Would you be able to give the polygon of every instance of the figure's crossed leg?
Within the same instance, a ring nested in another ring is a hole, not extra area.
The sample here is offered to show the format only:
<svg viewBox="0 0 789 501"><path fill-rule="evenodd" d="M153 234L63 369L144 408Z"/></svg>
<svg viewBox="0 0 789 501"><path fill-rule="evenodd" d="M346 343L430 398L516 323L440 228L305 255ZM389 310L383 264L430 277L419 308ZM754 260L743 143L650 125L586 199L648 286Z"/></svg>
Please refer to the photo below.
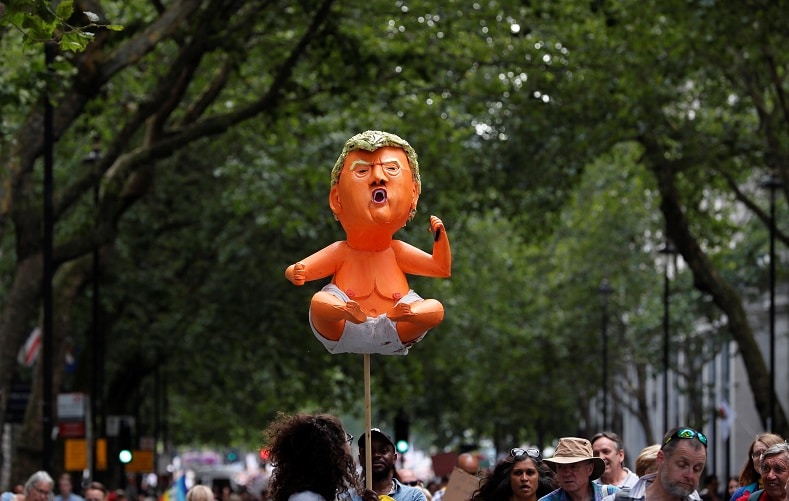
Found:
<svg viewBox="0 0 789 501"><path fill-rule="evenodd" d="M404 343L410 342L420 337L428 330L438 325L443 320L444 314L444 309L441 303L434 299L424 299L407 304L401 302L394 306L387 314L390 319L396 322L396 328L401 341Z"/></svg>
<svg viewBox="0 0 789 501"><path fill-rule="evenodd" d="M346 302L332 294L322 291L318 291L313 297L311 304L311 320L314 327L323 337L335 341L339 340L343 332L346 320L358 324L362 323L366 320L367 315L356 301L349 300Z"/></svg>

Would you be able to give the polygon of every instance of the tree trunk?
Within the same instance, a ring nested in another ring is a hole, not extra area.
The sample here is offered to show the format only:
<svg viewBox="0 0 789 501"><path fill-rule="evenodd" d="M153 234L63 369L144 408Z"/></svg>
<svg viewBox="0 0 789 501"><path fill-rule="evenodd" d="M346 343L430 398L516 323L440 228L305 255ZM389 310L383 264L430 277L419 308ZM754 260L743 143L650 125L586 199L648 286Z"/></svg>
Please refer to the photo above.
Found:
<svg viewBox="0 0 789 501"><path fill-rule="evenodd" d="M695 289L708 294L728 320L727 327L732 337L736 341L748 375L748 379L755 401L755 407L762 419L763 423L767 422L771 397L770 392L770 375L743 306L743 300L736 290L720 275L701 247L696 237L692 232L681 203L681 198L675 183L675 164L665 159L664 152L654 139L643 137L642 142L646 149L645 157L656 179L662 198L660 207L665 217L668 235L693 273ZM786 436L787 430L786 416L780 402L776 402L776 421L773 425L773 431Z"/></svg>
<svg viewBox="0 0 789 501"><path fill-rule="evenodd" d="M53 307L54 311L53 326L53 349L52 386L55 392L52 396L53 424L57 424L56 410L57 393L62 384L65 366L65 350L67 337L71 335L73 304L77 299L82 289L89 280L92 270L92 260L90 255L79 260L72 262L60 268L53 282ZM12 478L26 478L31 471L36 471L42 468L43 437L45 433L49 436L50 431L43 430L42 410L43 386L43 363L36 363L33 384L24 423L20 433L19 441L11 472ZM63 470L62 455L56 448L52 464L56 471Z"/></svg>

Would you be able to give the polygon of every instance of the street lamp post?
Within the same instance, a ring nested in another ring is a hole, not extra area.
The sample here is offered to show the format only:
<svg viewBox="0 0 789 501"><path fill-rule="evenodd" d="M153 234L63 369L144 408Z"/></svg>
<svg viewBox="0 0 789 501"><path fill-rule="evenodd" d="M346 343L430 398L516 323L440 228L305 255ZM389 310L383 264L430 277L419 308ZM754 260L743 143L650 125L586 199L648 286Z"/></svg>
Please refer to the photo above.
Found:
<svg viewBox="0 0 789 501"><path fill-rule="evenodd" d="M89 480L95 480L97 467L96 446L98 439L103 439L105 434L103 426L105 421L99 414L103 407L104 350L100 324L100 255L98 245L92 249L92 302L91 306L92 322L91 343L92 355L92 380L91 385L90 414L91 418L90 427L91 433L87 442L88 468ZM101 158L101 152L98 145L94 145L89 153L83 158L82 163L88 168L93 168ZM94 210L99 211L100 186L97 181L93 194Z"/></svg>
<svg viewBox="0 0 789 501"><path fill-rule="evenodd" d="M608 399L608 340L607 332L608 316L608 296L614 291L606 277L601 282L597 292L601 295L602 305L601 332L602 336L602 352L603 372L602 376L603 398L603 430L607 429L607 419L608 411L607 407Z"/></svg>
<svg viewBox="0 0 789 501"><path fill-rule="evenodd" d="M42 356L42 399L41 403L42 417L42 470L52 471L53 444L52 431L54 426L53 419L53 345L54 337L53 332L54 314L52 278L54 273L53 256L54 222L53 196L54 134L54 110L50 89L51 85L48 80L45 85L43 128L44 159L43 192L43 276L42 293L43 297ZM46 70L52 75L56 51L55 42L49 41L44 45Z"/></svg>
<svg viewBox="0 0 789 501"><path fill-rule="evenodd" d="M668 239L659 252L666 256L664 271L663 312L663 420L664 430L670 429L668 413L669 404L668 401L669 376L670 344L670 287L669 266L671 257L676 255L676 248Z"/></svg>
<svg viewBox="0 0 789 501"><path fill-rule="evenodd" d="M769 190L769 243L769 264L769 359L770 381L769 420L767 429L772 432L775 425L775 402L776 398L775 387L775 276L776 272L775 267L775 238L776 228L775 205L775 191L783 186L781 181L773 172L762 180L760 187Z"/></svg>

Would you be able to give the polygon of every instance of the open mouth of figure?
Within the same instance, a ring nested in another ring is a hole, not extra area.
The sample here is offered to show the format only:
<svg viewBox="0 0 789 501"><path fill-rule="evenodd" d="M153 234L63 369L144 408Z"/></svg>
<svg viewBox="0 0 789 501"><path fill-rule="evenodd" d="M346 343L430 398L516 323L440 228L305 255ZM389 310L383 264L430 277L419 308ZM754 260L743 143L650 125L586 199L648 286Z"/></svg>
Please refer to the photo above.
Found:
<svg viewBox="0 0 789 501"><path fill-rule="evenodd" d="M387 194L385 189L381 188L376 188L372 193L372 201L377 204L380 204L385 202L387 198Z"/></svg>

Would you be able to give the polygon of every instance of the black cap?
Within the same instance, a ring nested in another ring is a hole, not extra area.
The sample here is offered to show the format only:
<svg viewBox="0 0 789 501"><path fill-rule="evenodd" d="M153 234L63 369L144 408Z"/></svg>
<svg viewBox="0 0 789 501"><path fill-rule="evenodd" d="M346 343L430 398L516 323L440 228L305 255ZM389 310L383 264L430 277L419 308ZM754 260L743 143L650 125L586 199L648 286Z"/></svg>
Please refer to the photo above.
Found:
<svg viewBox="0 0 789 501"><path fill-rule="evenodd" d="M390 444L394 449L395 445L390 435L378 428L370 428L371 437L377 436L382 438ZM365 447L365 438L366 434L362 434L358 441L358 445L361 449Z"/></svg>

